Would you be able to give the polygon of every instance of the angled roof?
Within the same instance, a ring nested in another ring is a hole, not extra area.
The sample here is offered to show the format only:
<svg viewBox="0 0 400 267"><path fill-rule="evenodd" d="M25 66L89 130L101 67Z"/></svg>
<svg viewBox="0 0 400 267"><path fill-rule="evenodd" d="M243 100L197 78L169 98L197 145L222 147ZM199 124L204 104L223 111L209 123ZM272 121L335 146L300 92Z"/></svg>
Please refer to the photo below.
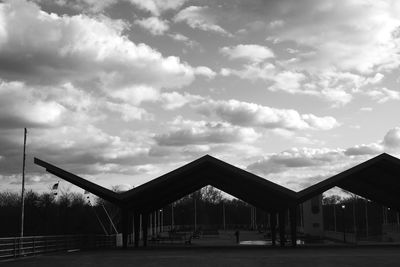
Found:
<svg viewBox="0 0 400 267"><path fill-rule="evenodd" d="M95 184L46 162L42 160L35 158L35 163L45 168L49 172L78 186L90 192L114 203L127 205L131 208L140 210L149 211L160 208L181 198L207 185L211 185L222 190L251 204L267 210L277 210L295 203L296 199L296 193L291 190L217 159L208 155L206 155L183 166L146 183L123 193L117 193Z"/></svg>
<svg viewBox="0 0 400 267"><path fill-rule="evenodd" d="M303 202L336 186L387 206L400 210L400 159L384 153L382 154L296 193L291 190L217 159L208 155L202 157L146 183L123 193L116 193L57 167L40 159L35 158L35 164L42 166L49 172L82 188L102 198L121 206L125 206L135 210L150 211L160 208L181 198L207 185L211 185L247 202L268 211L276 211L294 204Z"/></svg>
<svg viewBox="0 0 400 267"><path fill-rule="evenodd" d="M161 207L174 201L207 185L211 185L251 204L267 210L272 210L287 206L296 201L296 193L291 190L217 159L208 155L206 155L181 167L122 194L122 199L128 199L131 206L137 208L142 207L152 209Z"/></svg>
<svg viewBox="0 0 400 267"><path fill-rule="evenodd" d="M75 185L96 195L106 200L116 204L121 204L121 198L120 194L114 192L108 189L98 185L76 175L57 167L56 166L39 159L35 157L34 159L34 163L45 168L47 172L51 173Z"/></svg>
<svg viewBox="0 0 400 267"><path fill-rule="evenodd" d="M375 157L327 179L309 187L297 193L298 203L302 202L326 191L336 186L368 199L375 201L390 207L400 209L400 159L397 158L385 153L383 153Z"/></svg>

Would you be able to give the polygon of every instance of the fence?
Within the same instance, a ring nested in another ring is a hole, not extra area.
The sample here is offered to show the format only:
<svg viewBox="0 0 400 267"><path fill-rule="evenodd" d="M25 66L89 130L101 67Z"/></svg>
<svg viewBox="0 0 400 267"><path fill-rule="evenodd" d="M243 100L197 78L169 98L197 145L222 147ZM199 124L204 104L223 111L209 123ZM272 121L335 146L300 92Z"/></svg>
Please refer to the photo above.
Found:
<svg viewBox="0 0 400 267"><path fill-rule="evenodd" d="M42 254L50 252L63 251L68 251L78 249L100 248L109 247L116 247L116 235L92 235L88 236L78 235L72 235L70 236L38 236L22 237L0 238L0 260L14 258L22 256L28 256Z"/></svg>
<svg viewBox="0 0 400 267"><path fill-rule="evenodd" d="M329 231L324 231L324 234L325 238L334 239L332 240L340 241L344 241L345 238L346 242L347 243L357 243L356 235L354 233L350 233L346 232L346 233L341 232Z"/></svg>

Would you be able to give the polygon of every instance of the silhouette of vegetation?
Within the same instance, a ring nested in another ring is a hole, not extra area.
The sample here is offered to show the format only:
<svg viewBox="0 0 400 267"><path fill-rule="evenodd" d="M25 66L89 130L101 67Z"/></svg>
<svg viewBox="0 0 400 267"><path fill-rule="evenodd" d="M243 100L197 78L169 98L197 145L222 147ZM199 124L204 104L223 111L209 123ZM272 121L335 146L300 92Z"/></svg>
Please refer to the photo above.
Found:
<svg viewBox="0 0 400 267"><path fill-rule="evenodd" d="M82 194L67 192L61 193L58 197L51 193L45 193L39 194L32 191L27 191L25 197L25 216L24 233L26 236L33 235L53 235L76 234L101 234L102 230L94 214L94 210L101 214L101 208L97 205L91 207ZM2 192L0 195L0 236L19 236L20 232L20 221L21 209L20 194L9 192Z"/></svg>
<svg viewBox="0 0 400 267"><path fill-rule="evenodd" d="M97 215L109 234L116 233L105 212L106 210L116 226L117 230L120 230L120 209L113 204L98 198L91 198L92 203L90 203L87 195L71 192L62 192L56 196L51 192L39 194L29 190L25 197L25 226L24 231L26 236L35 235L97 234L105 234L96 216ZM194 213L196 208L197 224L198 228L223 229L223 216L224 212L226 229L250 229L251 215L251 206L243 201L233 198L226 198L223 192L211 186L207 186L163 208L163 225L168 226L172 225L172 209L174 214L174 226L193 230L194 220ZM335 195L323 198L324 229L329 230L334 230L334 218L336 218L336 231L343 231L343 215L346 220L346 232L353 232L356 227L359 238L366 235L365 211L368 211L368 235L372 236L382 234L382 224L385 218L389 224L397 221L396 213L376 203L351 195L347 198ZM20 194L11 192L0 192L0 236L20 236L20 219L21 211ZM256 224L263 229L267 223L267 215L262 209L256 209ZM346 207L343 213L342 204Z"/></svg>

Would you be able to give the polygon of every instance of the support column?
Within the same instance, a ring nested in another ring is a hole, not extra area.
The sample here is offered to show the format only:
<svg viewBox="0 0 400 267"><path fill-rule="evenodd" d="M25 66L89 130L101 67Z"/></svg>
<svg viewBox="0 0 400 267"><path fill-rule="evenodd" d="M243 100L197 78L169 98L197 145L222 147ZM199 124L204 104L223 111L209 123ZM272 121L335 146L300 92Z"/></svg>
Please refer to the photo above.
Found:
<svg viewBox="0 0 400 267"><path fill-rule="evenodd" d="M291 233L291 237L292 247L296 247L297 235L297 206L294 206L290 208L290 221Z"/></svg>
<svg viewBox="0 0 400 267"><path fill-rule="evenodd" d="M279 230L280 242L280 246L285 246L285 220L286 210L283 210L279 211Z"/></svg>
<svg viewBox="0 0 400 267"><path fill-rule="evenodd" d="M143 246L145 247L147 246L148 232L149 215L148 213L142 213L142 224L143 240Z"/></svg>
<svg viewBox="0 0 400 267"><path fill-rule="evenodd" d="M134 215L134 245L136 248L139 247L140 233L140 214L139 212L135 212Z"/></svg>
<svg viewBox="0 0 400 267"><path fill-rule="evenodd" d="M123 208L121 209L122 221L122 235L123 245L123 249L126 249L127 247L128 241L129 223L129 213L127 208Z"/></svg>
<svg viewBox="0 0 400 267"><path fill-rule="evenodd" d="M276 212L270 212L270 224L271 234L272 246L275 246L276 244L276 223L277 225L276 216Z"/></svg>

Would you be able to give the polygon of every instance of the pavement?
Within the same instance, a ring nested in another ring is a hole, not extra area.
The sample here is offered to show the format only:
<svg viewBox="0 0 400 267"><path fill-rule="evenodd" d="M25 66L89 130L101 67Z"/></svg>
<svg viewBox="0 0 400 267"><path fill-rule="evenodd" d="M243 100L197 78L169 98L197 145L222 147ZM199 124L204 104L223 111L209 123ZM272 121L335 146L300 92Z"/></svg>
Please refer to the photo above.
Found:
<svg viewBox="0 0 400 267"><path fill-rule="evenodd" d="M367 267L386 266L400 266L400 245L376 245L360 246L337 244L320 244L300 246L296 248L286 247L282 248L262 245L254 245L254 241L263 240L263 235L257 232L243 231L239 234L242 244L237 245L234 233L229 231L223 231L217 236L210 236L192 240L192 244L177 243L173 244L153 244L146 248L138 248L97 250L61 252L0 262L0 266L23 267L41 266L39 267L90 266L102 267L107 266L115 266L119 267L130 266L142 266L146 267L155 266L186 266L249 266L253 267L262 266L297 266L306 267L353 266Z"/></svg>
<svg viewBox="0 0 400 267"><path fill-rule="evenodd" d="M326 267L335 266L373 267L380 266L400 266L400 247L393 246L373 247L310 247L288 248L274 248L263 246L239 246L204 247L198 246L145 248L124 250L118 249L106 250L78 251L67 253L58 253L17 259L12 261L0 262L0 266L25 267L41 266L39 267L94 266L98 267L109 266L123 267L128 266L142 266L146 267L155 266L224 266L249 266L253 267L262 266L302 266L313 267L322 266Z"/></svg>

